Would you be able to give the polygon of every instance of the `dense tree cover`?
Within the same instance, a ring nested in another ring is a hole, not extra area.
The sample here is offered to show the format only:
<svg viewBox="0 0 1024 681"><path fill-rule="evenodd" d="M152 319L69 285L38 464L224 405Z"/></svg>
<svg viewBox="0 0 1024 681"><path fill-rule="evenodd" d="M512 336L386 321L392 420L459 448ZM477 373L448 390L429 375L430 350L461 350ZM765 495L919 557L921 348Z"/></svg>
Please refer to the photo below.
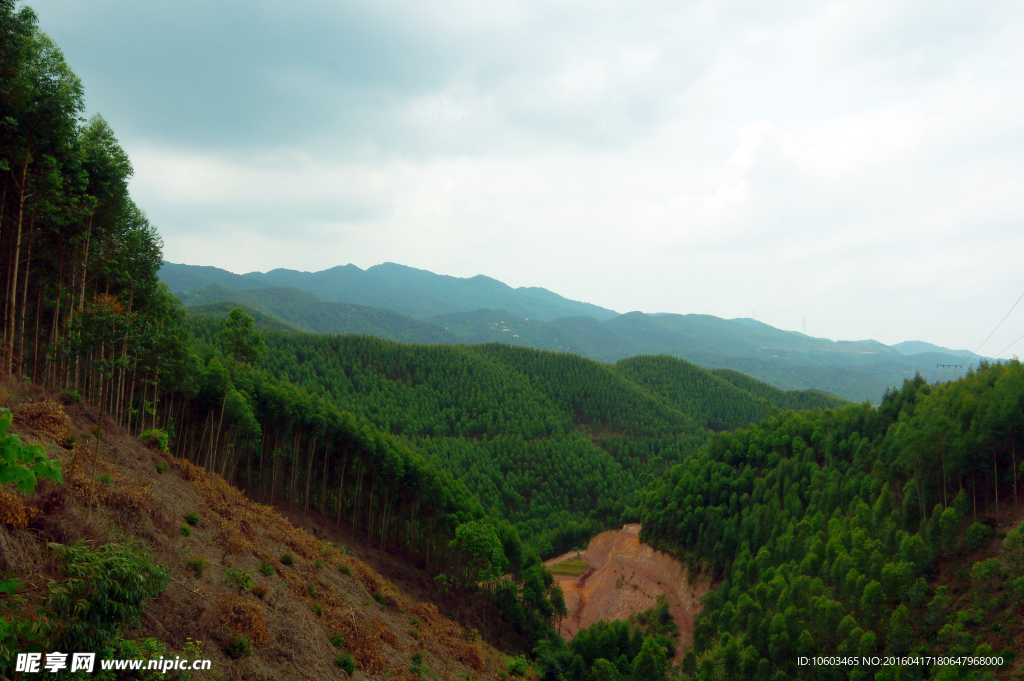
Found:
<svg viewBox="0 0 1024 681"><path fill-rule="evenodd" d="M55 44L38 29L34 12L7 0L0 2L0 112L5 122L0 128L0 167L5 177L0 195L0 370L55 387L83 387L110 412L122 416L126 395L143 389L143 382L156 371L159 361L152 352L161 342L161 310L170 294L160 288L156 275L160 262L160 240L152 226L128 196L127 183L132 173L131 165L106 122L97 115L85 122L82 87ZM105 326L106 342L93 343L86 335Z"/></svg>
<svg viewBox="0 0 1024 681"><path fill-rule="evenodd" d="M820 409L835 408L846 404L847 400L831 393L816 389L802 390L782 390L762 381L730 369L714 369L711 373L727 381L737 387L764 399L773 406L783 410L792 409L796 411L807 409Z"/></svg>
<svg viewBox="0 0 1024 681"><path fill-rule="evenodd" d="M666 681L669 672L668 661L675 653L675 638L678 633L678 628L672 618L666 597L661 595L655 606L634 616L628 621L598 621L589 627L581 629L569 643L563 644L559 641L546 641L537 647L538 666L542 671L542 678L567 681Z"/></svg>
<svg viewBox="0 0 1024 681"><path fill-rule="evenodd" d="M310 293L293 288L275 288L233 291L212 283L202 289L178 294L184 305L192 312L195 307L227 302L235 303L228 308L241 304L269 314L298 329L306 332L372 335L402 342L423 343L456 343L457 339L439 326L388 310L347 303L323 302Z"/></svg>
<svg viewBox="0 0 1024 681"><path fill-rule="evenodd" d="M712 434L711 427L745 424L760 417L764 401L694 366L674 358L640 358L614 367L566 353L555 353L495 344L479 346L405 345L369 337L270 333L262 366L279 378L299 385L393 437L466 484L492 516L509 519L528 543L544 554L577 543L619 521L627 500L653 476L692 453ZM662 369L694 378L670 391L653 377ZM211 318L193 318L194 333L211 343L217 325Z"/></svg>
<svg viewBox="0 0 1024 681"><path fill-rule="evenodd" d="M757 380L729 370L706 371L695 365L677 358L662 355L658 356L641 356L619 361L614 367L619 373L664 399L668 404L689 415L696 421L715 431L733 429L738 425L756 422L775 409L792 410L835 408L846 404L847 400L818 391L784 391ZM761 400L760 405L751 395Z"/></svg>
<svg viewBox="0 0 1024 681"><path fill-rule="evenodd" d="M927 655L1000 655L1010 664L1020 637L1024 594L1019 533L1009 534L1000 557L974 553L988 545L999 518L1018 506L1021 460L1016 441L1024 426L1024 368L1016 359L1007 364L985 364L958 382L930 386L920 376L888 394L878 409L862 404L823 412L779 413L755 426L715 436L701 452L676 466L648 488L641 511L644 539L706 566L721 583L708 597L695 632L693 672L701 678L909 678L991 678L991 669L970 671L934 664L873 668L869 666L799 667L796 656Z"/></svg>

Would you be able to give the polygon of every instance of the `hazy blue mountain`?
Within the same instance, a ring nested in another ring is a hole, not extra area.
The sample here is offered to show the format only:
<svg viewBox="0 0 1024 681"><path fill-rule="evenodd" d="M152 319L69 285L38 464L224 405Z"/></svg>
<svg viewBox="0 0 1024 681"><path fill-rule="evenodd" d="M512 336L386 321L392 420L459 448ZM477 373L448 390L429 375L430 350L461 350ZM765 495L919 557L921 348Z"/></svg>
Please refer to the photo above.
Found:
<svg viewBox="0 0 1024 681"><path fill-rule="evenodd" d="M546 321L561 317L585 315L602 321L617 316L616 312L592 304L569 300L545 289L530 287L513 288L497 280L481 275L469 278L451 277L388 262L363 270L351 264L317 272L305 272L283 269L237 275L217 268L165 263L158 274L177 295L216 283L230 290L249 290L262 288L291 287L311 293L326 302L347 303L391 310L420 319L456 312L467 312L482 309L504 309L521 317Z"/></svg>
<svg viewBox="0 0 1024 681"><path fill-rule="evenodd" d="M947 348L922 341L906 341L894 344L890 347L905 355L915 355L925 353L937 353L961 358L965 358L972 354L970 350L956 350Z"/></svg>
<svg viewBox="0 0 1024 681"><path fill-rule="evenodd" d="M573 353L608 363L639 355L671 355L707 368L737 371L783 390L822 390L856 401L879 402L885 391L920 372L930 381L942 379L942 371L935 365L955 363L968 354L915 340L890 347L873 340L833 341L775 328L751 318L723 319L711 315L631 312L621 315L599 307L569 300L540 288L512 288L490 277L457 278L390 263L363 270L351 264L313 273L282 269L238 275L215 268L165 263L159 274L188 305L229 302L249 305L303 330L327 333L359 333L409 342L474 344L495 342Z"/></svg>

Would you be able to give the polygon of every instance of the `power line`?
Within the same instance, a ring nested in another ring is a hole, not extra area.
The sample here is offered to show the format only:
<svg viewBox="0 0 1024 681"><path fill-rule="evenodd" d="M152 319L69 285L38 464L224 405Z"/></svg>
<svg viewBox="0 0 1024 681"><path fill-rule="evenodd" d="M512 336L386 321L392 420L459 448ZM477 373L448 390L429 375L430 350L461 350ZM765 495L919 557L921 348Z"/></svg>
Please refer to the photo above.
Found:
<svg viewBox="0 0 1024 681"><path fill-rule="evenodd" d="M961 363L966 363L967 360L976 355L979 350L983 347L994 334L1020 301L1022 299L1024 299L1024 292L1022 294L995 328L977 349L965 358Z"/></svg>
<svg viewBox="0 0 1024 681"><path fill-rule="evenodd" d="M997 357L1001 355L1011 348L1014 345L1023 339L1024 339L1024 335L1022 335L1005 348L998 353L997 352Z"/></svg>

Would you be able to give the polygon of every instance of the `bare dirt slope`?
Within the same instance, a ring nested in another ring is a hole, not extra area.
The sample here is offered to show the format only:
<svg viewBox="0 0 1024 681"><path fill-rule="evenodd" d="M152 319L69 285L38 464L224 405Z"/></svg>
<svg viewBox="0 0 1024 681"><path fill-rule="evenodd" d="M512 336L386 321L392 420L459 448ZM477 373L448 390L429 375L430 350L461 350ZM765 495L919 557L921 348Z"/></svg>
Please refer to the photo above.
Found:
<svg viewBox="0 0 1024 681"><path fill-rule="evenodd" d="M194 674L193 679L346 679L346 674L332 663L339 651L330 641L332 634L344 635L346 652L357 662L356 679L387 677L395 681L420 681L410 669L414 653L421 653L428 674L444 681L467 678L494 679L503 671L502 656L439 612L435 604L409 597L364 562L297 527L274 509L253 502L226 482L183 459L175 459L147 447L108 420L94 473L95 439L90 435L99 420L95 411L82 405L62 406L38 388L0 380L0 406L11 406L15 416L14 431L23 441L41 443L64 468L64 485L43 481L28 499L10 488L0 489L0 574L20 577L37 597L48 580L63 578L47 550L47 542L66 544L80 540L134 546L145 551L153 562L168 566L172 581L161 595L149 602L139 627L125 636L157 638L174 654L184 649L189 638L201 640L201 656L214 660L211 675ZM267 589L264 594L230 589L224 580L229 568L252 575L255 583ZM249 637L254 646L253 655L234 660L225 655L224 643L240 633ZM196 511L201 519L194 527L186 525L185 515ZM199 571L185 565L200 558L206 565ZM259 572L263 562L272 567L269 575ZM288 552L295 558L289 565L280 559ZM189 536L182 535L181 526L192 527Z"/></svg>
<svg viewBox="0 0 1024 681"><path fill-rule="evenodd" d="M601 620L624 620L655 605L657 597L662 594L667 597L673 617L680 631L679 649L692 642L693 622L701 607L700 600L710 587L710 582L702 576L695 576L692 581L687 568L672 557L639 541L640 524L630 524L617 531L604 532L592 539L587 549L579 555L592 567L579 578L565 575L554 576L564 593L568 616L561 622L560 631L569 640L581 629ZM548 567L567 558L575 557L579 552L572 552L546 562Z"/></svg>

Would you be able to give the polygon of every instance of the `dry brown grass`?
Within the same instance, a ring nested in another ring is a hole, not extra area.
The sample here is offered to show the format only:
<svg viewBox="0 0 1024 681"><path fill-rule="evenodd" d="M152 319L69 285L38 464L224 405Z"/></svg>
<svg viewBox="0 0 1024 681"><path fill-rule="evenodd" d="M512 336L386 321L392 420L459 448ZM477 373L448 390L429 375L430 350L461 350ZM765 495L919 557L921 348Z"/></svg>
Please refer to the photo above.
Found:
<svg viewBox="0 0 1024 681"><path fill-rule="evenodd" d="M95 416L80 404L70 409L72 420L59 404L35 393L20 406L15 428L26 442L35 441L48 445L51 457L64 462L64 485L43 482L31 498L5 493L0 497L0 519L11 517L21 529L0 525L0 569L26 574L43 569L38 563L46 541L69 542L84 538L102 543L129 534L141 542L155 562L170 566L173 580L164 593L149 604L138 635L155 637L180 652L187 638L202 640L203 655L214 660L214 678L251 679L343 679L346 675L332 663L339 652L329 638L339 632L347 641L343 651L355 658L358 678L387 678L419 681L409 670L412 652L424 653L424 665L437 681L495 677L501 672L501 655L480 643L474 643L455 622L441 615L433 604L416 602L397 590L368 565L296 527L277 511L250 501L242 492L185 459L169 459L170 469L159 475L153 462L158 455L119 429L108 425L93 473L94 438L81 437L77 446L66 448L67 433L94 429ZM267 589L262 599L249 592L238 594L223 583L226 567L257 576ZM253 657L231 660L221 650L225 639L243 633L257 646ZM196 509L202 518L187 538L178 531L184 515ZM192 558L203 558L207 566L200 577L184 565ZM260 577L258 569L264 559L276 568L275 574ZM278 558L288 551L296 557L293 566L282 565ZM96 504L87 522L85 511L94 497ZM413 631L409 621L414 617L420 621Z"/></svg>
<svg viewBox="0 0 1024 681"><path fill-rule="evenodd" d="M224 595L218 603L218 614L221 625L227 627L232 633L247 635L254 645L261 646L268 642L269 636L260 604L240 595Z"/></svg>
<svg viewBox="0 0 1024 681"><path fill-rule="evenodd" d="M49 437L56 443L61 444L66 442L71 432L71 422L62 405L54 400L46 399L39 401L22 403L13 413L15 423Z"/></svg>

